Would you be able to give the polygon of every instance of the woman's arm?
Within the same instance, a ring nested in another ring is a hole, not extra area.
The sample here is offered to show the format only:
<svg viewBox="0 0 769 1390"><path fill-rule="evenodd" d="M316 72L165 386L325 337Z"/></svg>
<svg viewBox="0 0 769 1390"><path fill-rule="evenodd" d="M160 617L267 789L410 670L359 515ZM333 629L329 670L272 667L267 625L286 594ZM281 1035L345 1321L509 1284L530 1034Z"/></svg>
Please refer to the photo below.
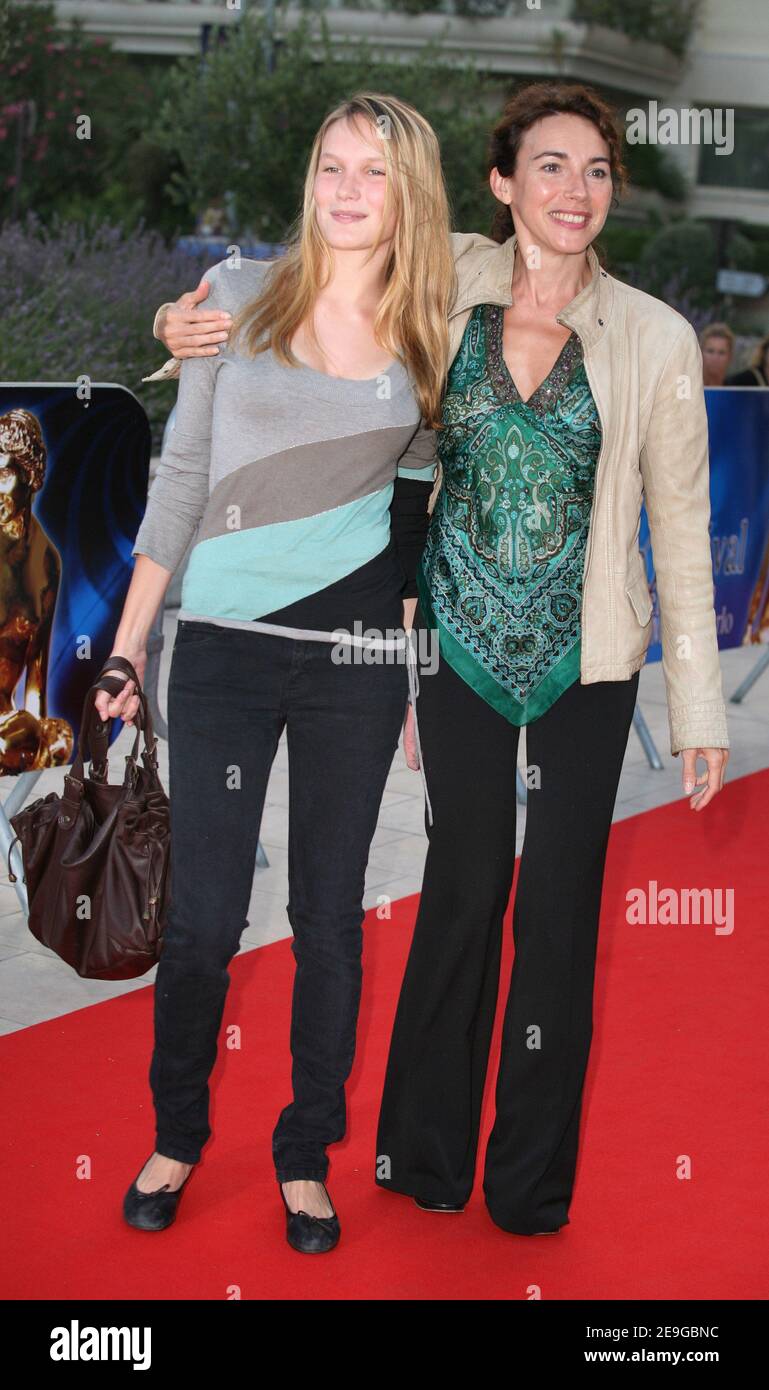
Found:
<svg viewBox="0 0 769 1390"><path fill-rule="evenodd" d="M673 341L656 386L640 461L659 597L663 672L666 685L672 754L691 749L727 749L729 745L717 637L711 552L708 429L702 377L702 357L693 328L685 322Z"/></svg>
<svg viewBox="0 0 769 1390"><path fill-rule="evenodd" d="M132 554L145 554L173 574L184 556L208 502L213 399L218 359L201 358L182 362L173 428L169 435L150 489L145 514L136 538Z"/></svg>
<svg viewBox="0 0 769 1390"><path fill-rule="evenodd" d="M436 431L420 423L405 452L399 459L390 508L392 534L407 579L401 594L404 601L404 628L412 628L417 597L416 569L424 547L430 520L428 504L432 490L437 457Z"/></svg>
<svg viewBox="0 0 769 1390"><path fill-rule="evenodd" d="M173 575L183 557L207 503L210 460L211 423L216 365L209 360L184 362L179 385L175 421L150 488L145 513L132 550L136 561L110 655L121 655L133 663L139 682L143 684L146 665L146 642L153 621ZM127 678L119 694L113 698L106 692L97 692L95 706L103 719L120 717L128 724L133 724L139 704L133 681ZM113 668L112 674L124 676Z"/></svg>
<svg viewBox="0 0 769 1390"><path fill-rule="evenodd" d="M401 594L404 600L417 598L416 571L425 543L430 518L426 507L432 488L432 482L398 476L395 480L390 508L392 533L398 553L406 575L406 582Z"/></svg>
<svg viewBox="0 0 769 1390"><path fill-rule="evenodd" d="M402 592L403 604L403 626L408 633L413 627L417 600L416 577L417 566L424 547L430 520L428 505L432 490L437 457L436 444L436 431L420 423L408 447L399 460L390 509L392 533L406 577ZM403 735L404 751L408 767L418 771L419 763L414 726L414 710L409 702L406 710Z"/></svg>

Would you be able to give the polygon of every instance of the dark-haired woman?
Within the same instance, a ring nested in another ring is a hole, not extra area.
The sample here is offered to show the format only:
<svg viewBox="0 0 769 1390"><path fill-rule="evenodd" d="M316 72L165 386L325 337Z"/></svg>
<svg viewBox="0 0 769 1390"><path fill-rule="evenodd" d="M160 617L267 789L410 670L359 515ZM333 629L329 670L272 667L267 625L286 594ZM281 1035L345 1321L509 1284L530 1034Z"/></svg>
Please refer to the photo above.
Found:
<svg viewBox="0 0 769 1390"><path fill-rule="evenodd" d="M512 885L516 838L516 769L519 729L526 724L529 783L525 837L514 909L515 962L504 1017L495 1119L485 1158L484 1193L494 1223L521 1236L554 1232L566 1225L574 1180L583 1085L591 1040L594 969L605 857L620 773L651 627L651 604L637 538L644 491L655 557L672 754L682 753L685 792L694 790L698 755L708 763L692 808L707 806L722 785L728 745L717 645L710 552L707 429L700 354L694 330L673 308L608 276L591 247L624 176L619 132L605 103L589 89L541 84L518 93L493 131L489 162L491 190L502 205L492 240L471 236L457 262L460 290L450 314L452 358L437 444L443 475L417 577L417 624L438 630L441 659L435 673L422 676L417 704L423 761L432 814L422 894L391 1044L377 1138L376 1181L435 1211L461 1210L473 1187L481 1108L498 988L503 919ZM419 765L407 730L408 762Z"/></svg>

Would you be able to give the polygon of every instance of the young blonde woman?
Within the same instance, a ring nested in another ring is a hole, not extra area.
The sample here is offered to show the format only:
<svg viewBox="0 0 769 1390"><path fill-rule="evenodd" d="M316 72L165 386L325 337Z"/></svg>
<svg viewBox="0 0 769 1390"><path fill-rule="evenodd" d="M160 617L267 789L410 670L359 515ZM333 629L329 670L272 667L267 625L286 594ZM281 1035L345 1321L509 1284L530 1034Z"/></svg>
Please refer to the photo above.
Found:
<svg viewBox="0 0 769 1390"><path fill-rule="evenodd" d="M484 1194L492 1220L505 1231L525 1236L554 1233L567 1224L577 1158L582 1092L591 1042L594 969L606 849L642 664L652 635L652 607L638 540L642 499L646 500L655 562L672 755L681 755L683 786L693 810L702 811L722 787L729 747L718 655L709 533L708 436L699 345L692 326L672 308L608 275L592 246L625 179L619 127L599 94L578 84L541 84L524 87L508 104L490 135L489 184L500 205L491 236L453 235L457 288L449 312L449 371L437 441L440 470L426 545L417 569L416 626L437 629L441 656L436 673L422 677L417 705L428 800L428 849L420 906L393 1031L377 1139L376 1182L432 1211L462 1211L473 1187L483 1093L498 989L502 925L514 873L517 816L515 781L520 726L527 726L527 762L533 771L514 916L515 960L505 1013L494 1125L485 1157ZM210 351L224 327L189 297L169 317L165 339L176 355ZM409 762L418 767L411 709L404 734Z"/></svg>
<svg viewBox="0 0 769 1390"><path fill-rule="evenodd" d="M252 886L257 839L270 769L284 727L289 754L289 912L296 965L291 1025L293 1099L280 1113L272 1140L275 1171L286 1208L287 1240L302 1253L324 1253L339 1241L340 1222L326 1190L327 1148L345 1135L345 1082L352 1067L360 993L364 877L382 794L404 718L408 689L403 626L414 610L413 568L424 538L434 469L433 434L447 362L447 311L453 272L447 204L436 136L416 110L394 98L361 93L329 114L315 138L307 170L303 211L285 256L276 264L225 262L209 273L210 303L236 317L236 333L226 349L182 366L175 421L135 544L136 567L112 649L144 673L149 625L199 523L200 529L186 569L168 688L172 903L155 985L155 1045L149 1072L156 1113L155 1149L124 1197L124 1218L139 1229L161 1230L174 1220L183 1188L210 1134L208 1084L229 983L228 964L239 948ZM139 701L129 680L117 698L98 697L101 715L133 721ZM356 622L402 653L373 661L355 647ZM338 661L339 631L351 634L348 662Z"/></svg>

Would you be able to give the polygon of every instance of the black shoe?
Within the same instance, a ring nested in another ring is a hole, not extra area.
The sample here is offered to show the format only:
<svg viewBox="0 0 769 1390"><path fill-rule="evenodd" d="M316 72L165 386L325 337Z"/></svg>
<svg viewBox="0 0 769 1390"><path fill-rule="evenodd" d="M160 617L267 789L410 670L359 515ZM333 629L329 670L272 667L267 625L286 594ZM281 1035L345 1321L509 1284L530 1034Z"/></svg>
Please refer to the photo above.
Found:
<svg viewBox="0 0 769 1390"><path fill-rule="evenodd" d="M549 1231L533 1232L519 1232L510 1230L504 1227L500 1227L500 1229L509 1231L508 1233L527 1238L557 1234L563 1228L555 1228Z"/></svg>
<svg viewBox="0 0 769 1390"><path fill-rule="evenodd" d="M123 1215L128 1224L138 1229L151 1231L162 1230L174 1222L182 1193L194 1170L195 1164L190 1170L180 1187L174 1191L168 1191L168 1184L154 1192L148 1193L141 1192L137 1186L137 1181L149 1158L126 1193L123 1203Z"/></svg>
<svg viewBox="0 0 769 1390"><path fill-rule="evenodd" d="M283 1189L282 1183L278 1184L286 1211L286 1238L292 1248L303 1253L325 1253L335 1247L341 1235L339 1220L324 1184L322 1185L334 1213L330 1218L320 1218L301 1211L295 1213L290 1210Z"/></svg>
<svg viewBox="0 0 769 1390"><path fill-rule="evenodd" d="M422 1209L427 1211L456 1213L464 1211L465 1204L459 1204L432 1202L418 1197L414 1197L415 1204Z"/></svg>

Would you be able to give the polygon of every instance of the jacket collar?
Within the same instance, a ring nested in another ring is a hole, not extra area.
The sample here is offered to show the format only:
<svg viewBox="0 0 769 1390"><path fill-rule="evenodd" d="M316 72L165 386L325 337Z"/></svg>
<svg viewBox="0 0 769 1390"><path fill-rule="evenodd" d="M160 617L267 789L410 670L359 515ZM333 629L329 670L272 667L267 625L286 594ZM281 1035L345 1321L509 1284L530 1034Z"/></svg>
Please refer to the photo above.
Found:
<svg viewBox="0 0 769 1390"><path fill-rule="evenodd" d="M513 301L511 289L518 236L514 234L503 243L497 243L486 237L470 234L466 237L455 236L455 242L467 242L459 248L455 263L458 280L457 294L449 314L450 318L481 303L489 302L509 307ZM588 262L592 272L590 281L556 317L558 321L576 331L585 346L591 345L602 336L610 319L614 296L612 277L602 269L596 253L591 244L587 249Z"/></svg>

